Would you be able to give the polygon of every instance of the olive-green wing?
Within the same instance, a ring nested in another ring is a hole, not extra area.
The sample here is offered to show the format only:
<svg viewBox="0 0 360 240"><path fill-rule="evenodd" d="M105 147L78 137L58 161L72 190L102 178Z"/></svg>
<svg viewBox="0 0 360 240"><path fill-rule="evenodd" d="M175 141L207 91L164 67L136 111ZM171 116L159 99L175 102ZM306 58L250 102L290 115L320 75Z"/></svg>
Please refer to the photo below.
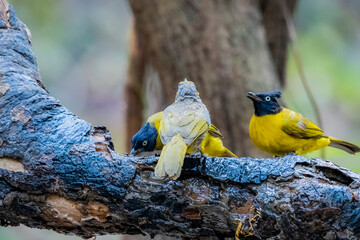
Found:
<svg viewBox="0 0 360 240"><path fill-rule="evenodd" d="M316 138L323 137L324 135L323 131L311 121L304 117L299 113L294 112L290 110L286 109L286 111L284 111L282 130L286 133L294 137L301 138L301 139Z"/></svg>
<svg viewBox="0 0 360 240"><path fill-rule="evenodd" d="M208 123L205 119L201 118L197 118L199 119L196 119L187 126L186 127L181 129L181 134L183 137L185 142L189 145L195 141L199 136L207 132L209 128L209 124Z"/></svg>
<svg viewBox="0 0 360 240"><path fill-rule="evenodd" d="M217 127L212 124L210 125L212 126L210 126L208 131L212 136L220 138L224 138L220 131Z"/></svg>
<svg viewBox="0 0 360 240"><path fill-rule="evenodd" d="M168 143L171 139L172 137L176 135L178 130L178 126L177 124L179 120L177 115L171 114L173 113L167 113L169 114L164 114L161 120L159 130L158 130L163 144L164 144Z"/></svg>
<svg viewBox="0 0 360 240"><path fill-rule="evenodd" d="M149 122L151 126L156 128L157 129L159 128L160 122L164 112L162 111L157 113L156 113L152 115L148 118L147 122Z"/></svg>
<svg viewBox="0 0 360 240"><path fill-rule="evenodd" d="M186 144L189 145L199 137L199 136L207 131L209 127L209 125L207 121L199 116L195 111L190 110L185 113L180 119L178 115L170 113L164 115L161 121L159 130L161 138L164 144L171 140L172 137L179 133L183 138Z"/></svg>

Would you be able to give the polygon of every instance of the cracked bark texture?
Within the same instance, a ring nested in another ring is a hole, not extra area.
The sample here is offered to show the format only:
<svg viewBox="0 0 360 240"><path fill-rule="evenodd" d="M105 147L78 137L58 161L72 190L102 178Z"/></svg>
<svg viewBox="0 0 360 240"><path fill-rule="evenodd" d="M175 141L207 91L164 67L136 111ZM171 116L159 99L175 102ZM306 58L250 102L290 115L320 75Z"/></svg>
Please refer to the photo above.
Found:
<svg viewBox="0 0 360 240"><path fill-rule="evenodd" d="M285 69L288 39L287 30L279 2L284 1L288 6L291 14L295 8L295 0L253 1L249 0L235 1L220 0L196 1L129 0L134 16L132 46L136 46L130 53L130 63L127 86L128 93L127 97L128 107L127 118L128 140L132 137L140 128L145 119L138 112L144 110L145 94L148 85L155 85L150 91L153 98L148 100L150 109L149 114L160 111L173 102L178 82L186 77L197 84L197 88L204 103L209 108L213 123L223 132L225 145L239 156L265 156L263 152L257 149L250 140L248 132L248 124L253 111L251 103L245 96L248 91L258 92L278 89L285 83ZM127 149L131 149L129 140ZM153 70L146 72L147 67Z"/></svg>
<svg viewBox="0 0 360 240"><path fill-rule="evenodd" d="M95 235L108 234L148 234L152 236L159 234L189 239L215 239L234 238L236 232L241 239L360 239L360 175L329 162L294 155L271 159L247 158L204 158L194 155L186 159L182 175L177 181L155 178L153 172L157 157L131 157L114 153L109 132L103 127L95 127L76 116L65 108L42 87L36 62L30 43L29 33L24 25L18 20L11 6L9 22L0 25L0 226L23 224L35 228L51 229L60 233L73 234L87 238Z"/></svg>

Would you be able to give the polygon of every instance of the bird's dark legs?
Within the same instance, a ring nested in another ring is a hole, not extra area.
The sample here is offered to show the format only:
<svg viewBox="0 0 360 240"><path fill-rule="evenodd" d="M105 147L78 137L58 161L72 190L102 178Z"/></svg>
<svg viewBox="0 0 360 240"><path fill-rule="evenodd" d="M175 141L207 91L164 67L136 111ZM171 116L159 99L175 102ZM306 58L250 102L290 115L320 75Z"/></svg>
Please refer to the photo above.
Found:
<svg viewBox="0 0 360 240"><path fill-rule="evenodd" d="M283 156L296 156L297 155L295 151L287 153Z"/></svg>

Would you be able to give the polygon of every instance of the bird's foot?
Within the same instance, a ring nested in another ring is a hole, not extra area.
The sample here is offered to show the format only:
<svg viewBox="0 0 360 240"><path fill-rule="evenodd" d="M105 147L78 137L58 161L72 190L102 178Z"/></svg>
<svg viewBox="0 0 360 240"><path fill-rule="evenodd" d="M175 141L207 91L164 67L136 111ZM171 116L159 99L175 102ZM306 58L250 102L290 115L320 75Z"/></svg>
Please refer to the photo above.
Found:
<svg viewBox="0 0 360 240"><path fill-rule="evenodd" d="M207 155L206 155L200 150L199 152L201 157L200 159L200 163L202 166L205 159L206 159Z"/></svg>
<svg viewBox="0 0 360 240"><path fill-rule="evenodd" d="M294 152L290 152L284 155L285 156L296 156L297 155L295 151Z"/></svg>

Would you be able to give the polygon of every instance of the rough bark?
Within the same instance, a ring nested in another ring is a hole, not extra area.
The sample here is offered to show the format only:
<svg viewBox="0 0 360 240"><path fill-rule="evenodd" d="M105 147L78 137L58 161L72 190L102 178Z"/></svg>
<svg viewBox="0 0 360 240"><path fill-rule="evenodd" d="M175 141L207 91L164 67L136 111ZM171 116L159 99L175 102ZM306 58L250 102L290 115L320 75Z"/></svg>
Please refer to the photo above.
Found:
<svg viewBox="0 0 360 240"><path fill-rule="evenodd" d="M176 91L177 83L185 77L197 83L199 94L210 111L213 123L219 128L225 137L224 142L232 151L241 156L264 156L254 146L249 138L248 129L248 124L253 111L252 106L245 96L247 91L261 91L278 89L284 81L288 37L284 23L277 1L230 1L220 0L198 1L169 1L153 0L149 1L135 0L130 0L130 5L133 10L140 51L146 56L146 64L152 66L158 74L161 82L163 102L153 109L159 111L172 102ZM140 127L140 125L130 133L129 139ZM289 5L294 9L295 1L291 0ZM134 101L129 103L132 107L136 106Z"/></svg>
<svg viewBox="0 0 360 240"><path fill-rule="evenodd" d="M360 175L325 161L295 156L271 159L239 158L202 158L194 156L186 158L182 176L178 181L155 178L153 172L157 157L153 156L147 158L122 156L114 153L110 135L105 127L93 127L70 112L38 84L39 73L26 28L16 17L14 10L10 7L10 18L7 29L0 29L0 226L23 224L30 227L50 229L62 233L89 237L99 234L163 234L185 238L222 239L226 237L233 238L236 231L240 238L253 239L356 239L360 237Z"/></svg>

